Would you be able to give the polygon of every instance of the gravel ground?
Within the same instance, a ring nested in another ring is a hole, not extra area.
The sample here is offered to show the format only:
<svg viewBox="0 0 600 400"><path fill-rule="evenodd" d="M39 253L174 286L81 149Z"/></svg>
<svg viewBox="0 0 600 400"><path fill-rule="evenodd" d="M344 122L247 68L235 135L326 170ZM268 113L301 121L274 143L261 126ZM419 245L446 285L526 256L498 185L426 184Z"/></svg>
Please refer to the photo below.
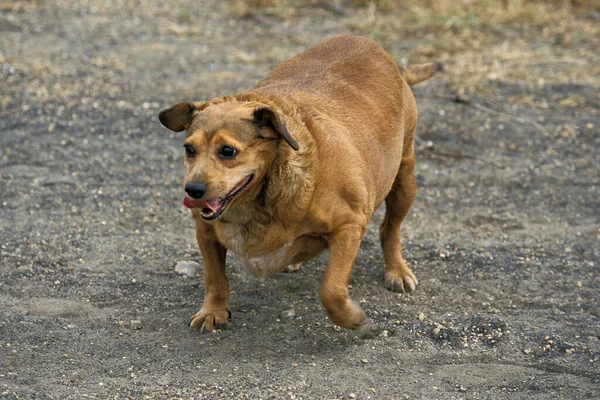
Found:
<svg viewBox="0 0 600 400"><path fill-rule="evenodd" d="M156 116L160 109L182 99L201 100L246 89L280 62L329 35L344 32L364 33L357 22L369 17L370 9L299 8L291 18L269 13L240 19L229 2L129 0L0 2L0 399L155 398L212 399L216 398L505 399L600 398L600 272L599 187L600 139L600 86L548 82L535 88L496 79L486 94L456 95L447 82L452 71L414 89L420 111L417 175L419 194L404 228L405 255L421 283L413 296L392 293L383 288L383 260L376 233L382 210L373 218L357 259L350 291L381 329L376 338L364 339L330 325L319 303L317 291L327 258L326 254L293 272L260 283L230 260L232 329L205 334L188 329L185 320L199 309L203 295L202 277L188 278L174 272L178 260L201 261L188 211L181 206L182 137L163 129ZM399 59L423 40L417 35L386 46ZM506 100L527 97L533 106Z"/></svg>

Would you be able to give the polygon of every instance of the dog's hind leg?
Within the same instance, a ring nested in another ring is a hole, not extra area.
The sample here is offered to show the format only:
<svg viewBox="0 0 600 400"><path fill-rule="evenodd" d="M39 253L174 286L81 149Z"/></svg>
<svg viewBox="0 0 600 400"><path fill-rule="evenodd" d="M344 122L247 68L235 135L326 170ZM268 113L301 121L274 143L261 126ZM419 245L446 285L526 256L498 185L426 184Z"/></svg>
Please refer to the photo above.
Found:
<svg viewBox="0 0 600 400"><path fill-rule="evenodd" d="M386 213L380 228L380 238L385 260L385 287L391 291L400 292L410 292L414 291L418 282L414 274L406 264L402 256L401 231L401 224L408 213L416 195L416 183L414 173L415 160L414 153L414 145L411 144L406 150L402 158L399 170L392 187L385 200L386 206Z"/></svg>

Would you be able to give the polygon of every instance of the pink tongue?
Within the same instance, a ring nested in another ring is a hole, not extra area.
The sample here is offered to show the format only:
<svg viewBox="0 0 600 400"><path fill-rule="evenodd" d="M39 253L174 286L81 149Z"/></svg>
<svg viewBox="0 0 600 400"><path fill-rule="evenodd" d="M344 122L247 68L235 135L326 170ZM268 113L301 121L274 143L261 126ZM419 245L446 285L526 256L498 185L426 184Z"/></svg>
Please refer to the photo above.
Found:
<svg viewBox="0 0 600 400"><path fill-rule="evenodd" d="M195 200L188 196L186 196L183 201L183 205L188 208L192 209L193 208L198 208L202 209L206 208L214 212L219 209L221 203L221 199L216 199L208 201L204 200Z"/></svg>

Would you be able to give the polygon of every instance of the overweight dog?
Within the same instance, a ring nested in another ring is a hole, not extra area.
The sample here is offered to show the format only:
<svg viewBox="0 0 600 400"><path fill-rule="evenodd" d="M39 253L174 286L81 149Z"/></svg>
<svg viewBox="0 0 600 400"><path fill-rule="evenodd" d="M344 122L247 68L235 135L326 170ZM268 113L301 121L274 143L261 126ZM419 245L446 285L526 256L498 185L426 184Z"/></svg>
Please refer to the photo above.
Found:
<svg viewBox="0 0 600 400"><path fill-rule="evenodd" d="M417 121L417 107L409 86L431 77L438 69L438 64L422 64L399 69L391 56L372 40L350 35L330 37L278 66L248 92L201 102L182 102L160 112L159 119L164 126L175 132L186 131L184 145L186 174L182 185L187 194L182 203L191 210L196 223L196 235L204 263L205 297L203 307L191 318L191 327L211 330L227 323L231 315L228 302L229 286L225 263L227 251L231 251L249 272L260 278L272 275L288 267L311 259L325 250L329 250L329 258L319 291L321 302L333 324L355 330L368 328L368 320L358 304L349 298L348 285L354 261L369 219L380 204L386 202L386 213L379 230L385 263L385 287L393 291L412 292L419 282L402 257L401 226L416 195L414 137Z"/></svg>

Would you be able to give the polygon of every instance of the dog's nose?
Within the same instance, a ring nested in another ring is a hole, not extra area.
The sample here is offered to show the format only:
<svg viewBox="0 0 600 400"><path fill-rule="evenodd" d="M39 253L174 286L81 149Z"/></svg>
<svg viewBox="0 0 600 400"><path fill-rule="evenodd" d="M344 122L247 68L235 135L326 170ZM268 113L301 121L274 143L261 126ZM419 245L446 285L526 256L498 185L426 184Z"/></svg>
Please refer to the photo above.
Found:
<svg viewBox="0 0 600 400"><path fill-rule="evenodd" d="M207 189L206 185L207 184L195 182L197 183L187 183L185 186L185 190L191 198L198 199L202 198L205 193Z"/></svg>

